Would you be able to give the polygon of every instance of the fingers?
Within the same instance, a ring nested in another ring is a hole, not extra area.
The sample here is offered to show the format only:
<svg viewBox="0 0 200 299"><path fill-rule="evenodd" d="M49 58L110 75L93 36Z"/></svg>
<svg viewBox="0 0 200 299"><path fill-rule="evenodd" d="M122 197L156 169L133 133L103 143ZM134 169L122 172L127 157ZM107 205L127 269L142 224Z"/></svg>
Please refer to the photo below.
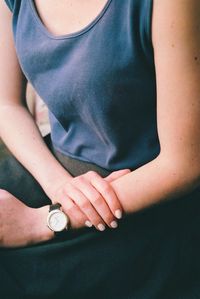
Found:
<svg viewBox="0 0 200 299"><path fill-rule="evenodd" d="M79 184L78 183L79 189L72 185L69 185L67 191L69 197L70 195L70 198L73 198L74 203L79 207L86 217L96 228L100 230L104 230L105 228L105 224L101 216L100 210L96 210L92 203L88 200L88 196L85 196L84 193L85 190L88 189L88 192L86 192L89 196L89 198L92 193L91 188L85 183L84 185L83 181L83 178L77 178L74 182L75 186L78 180ZM103 198L101 200L101 204L105 204Z"/></svg>
<svg viewBox="0 0 200 299"><path fill-rule="evenodd" d="M62 205L63 211L67 214L68 218L69 216L70 226L75 229L85 226L85 225L90 226L92 226L92 224L88 222L87 222L88 220L86 216L80 209L73 201L68 195L67 196L63 190L63 194L62 199L63 200L59 201ZM86 224L88 223L88 225Z"/></svg>
<svg viewBox="0 0 200 299"><path fill-rule="evenodd" d="M101 194L108 206L110 210L115 217L119 219L122 217L122 208L120 203L113 189L109 183L105 180L100 177L97 173L93 172L89 172L88 174L91 183L99 193L100 194Z"/></svg>
<svg viewBox="0 0 200 299"><path fill-rule="evenodd" d="M87 178L81 177L83 178L79 178L79 182L78 186L81 191L78 195L76 192L77 196L76 199L76 203L80 206L81 210L85 213L88 218L98 229L103 230L105 229L105 223L110 227L114 228L118 226L111 211L105 200L99 192L92 186L90 182L85 179Z"/></svg>
<svg viewBox="0 0 200 299"><path fill-rule="evenodd" d="M123 169L121 170L115 171L113 172L105 178L103 179L110 183L115 180L131 172L131 170L129 169Z"/></svg>
<svg viewBox="0 0 200 299"><path fill-rule="evenodd" d="M62 186L59 190L62 193L58 194L57 201L61 203L63 207L63 209L70 218L70 222L72 227L90 226L94 225L98 230L103 231L107 225L111 228L116 228L118 225L116 220L122 218L122 208L120 202L117 197L110 183L114 180L130 172L129 168L123 170L115 171L106 178L103 178L94 171L89 171L89 172L74 178L73 178Z"/></svg>

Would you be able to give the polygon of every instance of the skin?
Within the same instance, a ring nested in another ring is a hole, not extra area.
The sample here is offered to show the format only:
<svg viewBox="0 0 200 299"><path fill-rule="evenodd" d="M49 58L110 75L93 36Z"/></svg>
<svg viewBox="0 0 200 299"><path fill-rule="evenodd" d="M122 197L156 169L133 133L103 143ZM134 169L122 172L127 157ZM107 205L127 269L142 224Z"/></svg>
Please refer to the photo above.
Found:
<svg viewBox="0 0 200 299"><path fill-rule="evenodd" d="M27 206L18 199L11 194L5 190L0 189L0 247L18 247L30 245L46 241L54 238L54 233L47 227L46 222L46 218L49 210L49 206L45 206L37 209L31 208ZM117 178L129 172L129 170L121 170L113 173L106 178L107 182L111 182ZM83 226L83 224L78 222L76 217L72 217L70 220L70 225L71 229L75 229L79 228Z"/></svg>
<svg viewBox="0 0 200 299"><path fill-rule="evenodd" d="M54 234L48 229L43 220L46 216L48 212L48 206L43 207L38 209L33 209L25 205L19 200L5 190L0 190L0 237L0 245L3 247L14 247L25 246L46 241L53 238Z"/></svg>
<svg viewBox="0 0 200 299"><path fill-rule="evenodd" d="M199 98L200 90L200 3L195 0L154 0L154 5L152 27L152 37L155 59L157 86L157 122L161 151L157 158L141 167L131 173L127 170L121 175L105 180L95 173L90 172L73 179L53 157L46 147L24 103L24 97L26 81L20 69L14 49L11 27L11 15L4 3L0 3L0 134L7 145L14 154L38 181L51 200L59 201L63 206L64 211L76 222L75 227L82 227L88 218L97 229L99 223L110 225L113 220L116 209L122 209L126 213L132 213L148 207L164 200L168 200L189 192L200 185L200 141L199 137L200 123L200 102ZM46 27L55 35L61 35L79 30L97 15L106 2L90 0L62 1L45 0L47 1L36 1L39 13ZM71 23L66 20L65 13L71 14L75 12L79 12ZM54 14L56 22L52 22L51 14ZM15 122L9 122L12 118ZM28 236L24 236L25 241Z"/></svg>

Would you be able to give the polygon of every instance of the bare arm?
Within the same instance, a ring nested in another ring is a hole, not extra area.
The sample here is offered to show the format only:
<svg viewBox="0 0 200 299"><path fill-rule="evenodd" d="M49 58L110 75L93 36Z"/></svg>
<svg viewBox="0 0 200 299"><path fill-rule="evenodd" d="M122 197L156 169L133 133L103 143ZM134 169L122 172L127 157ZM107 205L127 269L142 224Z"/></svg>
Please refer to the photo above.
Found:
<svg viewBox="0 0 200 299"><path fill-rule="evenodd" d="M120 203L109 182L110 178L107 181L100 177L97 173L91 172L76 178L72 178L69 174L57 161L45 145L32 117L26 108L25 101L25 90L26 80L21 70L15 50L11 27L12 15L2 0L0 3L0 135L11 151L22 164L34 176L48 196L53 202L60 202L75 227L84 226L87 219L98 229L103 230L106 224L110 227L116 227L115 216L115 212L122 209ZM130 171L126 170L117 174L113 173L114 177L122 175Z"/></svg>
<svg viewBox="0 0 200 299"><path fill-rule="evenodd" d="M54 234L47 226L47 217L49 210L49 205L44 206L39 208L31 208L23 203L17 198L7 191L0 188L0 247L19 247L34 244L40 243L54 238ZM128 172L123 170L118 172L114 172L109 176L106 179L109 183ZM77 229L82 227L84 225L78 221L77 221L76 217L72 217L70 223L70 229Z"/></svg>
<svg viewBox="0 0 200 299"><path fill-rule="evenodd" d="M153 27L153 39L155 58L157 85L157 119L159 138L161 146L161 151L159 156L154 160L133 172L113 182L112 185L120 200L122 205L126 212L134 212L166 199L172 198L176 196L192 190L200 184L200 17L200 2L195 0L154 0Z"/></svg>
<svg viewBox="0 0 200 299"><path fill-rule="evenodd" d="M70 176L54 158L45 145L31 115L28 111L25 105L25 96L26 80L21 70L16 56L12 33L11 30L11 15L3 0L0 3L0 134L2 138L14 154L26 167L40 183L45 190L48 190L48 186L55 182L55 175L60 182Z"/></svg>

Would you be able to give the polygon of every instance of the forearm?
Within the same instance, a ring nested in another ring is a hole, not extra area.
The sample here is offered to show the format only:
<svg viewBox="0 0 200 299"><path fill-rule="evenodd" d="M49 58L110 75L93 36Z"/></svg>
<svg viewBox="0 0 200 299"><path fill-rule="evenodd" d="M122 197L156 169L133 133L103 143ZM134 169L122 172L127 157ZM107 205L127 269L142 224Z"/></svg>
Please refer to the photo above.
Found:
<svg viewBox="0 0 200 299"><path fill-rule="evenodd" d="M65 180L69 177L71 177L66 171L53 156L45 144L39 131L32 117L25 107L18 105L5 105L0 108L0 135L8 147L11 151L22 164L36 179L42 187L49 197L50 195L50 187L53 185L59 184Z"/></svg>
<svg viewBox="0 0 200 299"><path fill-rule="evenodd" d="M118 197L125 212L128 213L136 212L145 208L163 201L168 200L175 198L192 190L198 186L200 181L198 174L192 171L190 172L191 167L181 167L181 165L176 164L165 158L160 155L156 159L132 172L116 180L111 183Z"/></svg>

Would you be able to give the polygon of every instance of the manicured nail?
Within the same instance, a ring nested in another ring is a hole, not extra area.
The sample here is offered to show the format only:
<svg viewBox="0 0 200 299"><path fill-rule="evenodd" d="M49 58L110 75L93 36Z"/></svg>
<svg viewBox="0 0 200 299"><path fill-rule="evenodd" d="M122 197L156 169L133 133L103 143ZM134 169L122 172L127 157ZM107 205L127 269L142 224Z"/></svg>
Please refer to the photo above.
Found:
<svg viewBox="0 0 200 299"><path fill-rule="evenodd" d="M97 224L99 225L97 226L100 231L104 231L105 230L105 226L104 225L100 223L101 224Z"/></svg>
<svg viewBox="0 0 200 299"><path fill-rule="evenodd" d="M87 220L85 223L86 226L91 227L92 227L92 223L91 222Z"/></svg>
<svg viewBox="0 0 200 299"><path fill-rule="evenodd" d="M121 217L122 219L122 211L119 209L115 211L115 214L116 218L120 219Z"/></svg>
<svg viewBox="0 0 200 299"><path fill-rule="evenodd" d="M118 227L118 223L116 221L112 221L110 224L112 228L117 228Z"/></svg>

